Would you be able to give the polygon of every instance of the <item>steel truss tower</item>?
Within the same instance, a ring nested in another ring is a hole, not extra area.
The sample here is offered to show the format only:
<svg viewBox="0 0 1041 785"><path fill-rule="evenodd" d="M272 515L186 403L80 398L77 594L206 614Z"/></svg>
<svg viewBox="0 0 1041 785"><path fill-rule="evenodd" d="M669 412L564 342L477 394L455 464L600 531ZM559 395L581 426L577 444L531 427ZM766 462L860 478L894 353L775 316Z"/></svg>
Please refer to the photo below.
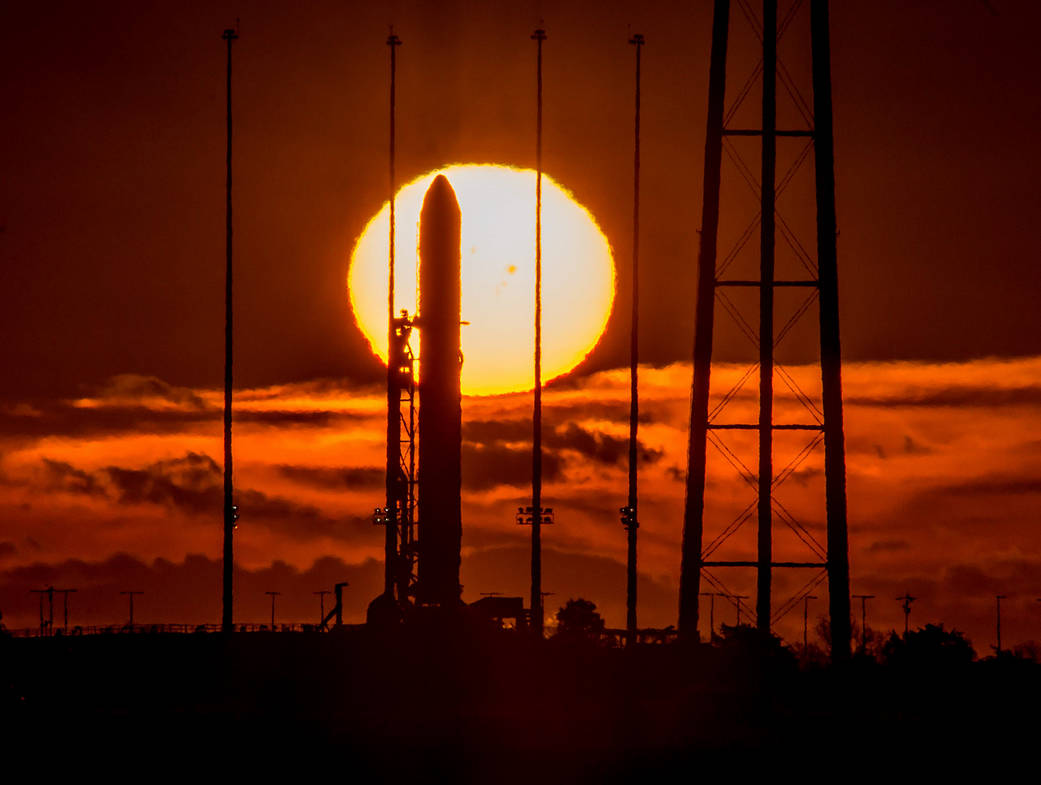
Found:
<svg viewBox="0 0 1041 785"><path fill-rule="evenodd" d="M827 579L829 592L833 661L844 661L850 657L850 605L837 278L828 0L811 0L809 12L812 59L812 109L777 54L777 44L801 6L801 0L791 3L779 23L777 0L763 0L761 20L745 0L736 3L762 44L762 60L725 112L727 52L731 11L729 0L716 0L714 5L696 315L692 402L680 588L679 633L686 641L698 639L698 600L703 577L717 592L726 588L709 568L756 568L756 623L765 631ZM825 449L824 463L827 543L823 545L776 499L776 490L821 442ZM705 536L706 453L709 442L728 460L755 491L755 500L706 545ZM717 300L758 349L758 360L712 410L709 405L715 304ZM777 345L816 300L819 307L821 406L807 395L774 356ZM721 172L724 152L758 197L760 211L735 248L717 265ZM779 212L775 201L812 150L814 154L816 205L816 261ZM753 516L758 520L756 560L710 560L718 547ZM740 423L722 422L716 417L758 371L758 421ZM792 529L815 556L806 562L781 562L773 559L773 518ZM772 574L777 568L805 568L815 575L792 597L775 607L771 595ZM759 228L759 274L756 280L741 280L722 277L731 261ZM810 414L810 423L777 423L774 419L774 380L780 380ZM731 128L730 121L760 74L763 89L760 128ZM778 431L807 431L810 442L789 464L775 471L773 436ZM758 470L754 473L721 438L726 431L754 431L758 438ZM775 274L775 235L780 234L810 275L781 281ZM809 293L788 323L775 330L775 293L780 288ZM777 87L779 80L806 122L803 128L777 128ZM758 290L759 310L758 332L739 312L727 292ZM761 166L758 178L735 149L736 137L752 137L761 141ZM778 142L805 146L789 170L776 177Z"/></svg>

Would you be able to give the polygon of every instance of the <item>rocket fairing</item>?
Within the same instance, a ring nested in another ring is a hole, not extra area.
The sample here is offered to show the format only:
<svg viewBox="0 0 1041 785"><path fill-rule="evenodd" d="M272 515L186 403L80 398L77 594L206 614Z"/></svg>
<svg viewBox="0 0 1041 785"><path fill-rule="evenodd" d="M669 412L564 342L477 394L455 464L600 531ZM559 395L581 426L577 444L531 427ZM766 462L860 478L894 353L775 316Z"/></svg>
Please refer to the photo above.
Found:
<svg viewBox="0 0 1041 785"><path fill-rule="evenodd" d="M461 519L461 362L460 339L461 296L461 211L454 191L445 175L438 175L426 192L420 216L419 263L420 288L418 322L420 335L418 513L418 573L417 598L420 603L452 607L460 603Z"/></svg>

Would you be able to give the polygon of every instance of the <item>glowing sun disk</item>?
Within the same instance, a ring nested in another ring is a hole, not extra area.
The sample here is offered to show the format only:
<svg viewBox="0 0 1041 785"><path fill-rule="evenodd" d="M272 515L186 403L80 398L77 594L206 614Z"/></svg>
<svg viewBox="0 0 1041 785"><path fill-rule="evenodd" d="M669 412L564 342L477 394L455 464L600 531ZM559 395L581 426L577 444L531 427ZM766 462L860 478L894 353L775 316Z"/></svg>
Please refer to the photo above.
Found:
<svg viewBox="0 0 1041 785"><path fill-rule="evenodd" d="M423 196L436 174L445 174L456 192L462 214L462 319L470 324L462 328L462 386L464 394L495 394L533 388L534 319L535 172L494 165L454 165L422 176L399 189L396 200L395 277L395 307L416 314L418 225ZM609 243L588 211L550 177L543 175L542 251L543 265L543 380L548 380L572 370L595 346L606 325L613 304L615 271ZM387 277L389 206L386 202L359 236L352 255L348 284L351 304L357 323L375 352L385 364L387 355Z"/></svg>

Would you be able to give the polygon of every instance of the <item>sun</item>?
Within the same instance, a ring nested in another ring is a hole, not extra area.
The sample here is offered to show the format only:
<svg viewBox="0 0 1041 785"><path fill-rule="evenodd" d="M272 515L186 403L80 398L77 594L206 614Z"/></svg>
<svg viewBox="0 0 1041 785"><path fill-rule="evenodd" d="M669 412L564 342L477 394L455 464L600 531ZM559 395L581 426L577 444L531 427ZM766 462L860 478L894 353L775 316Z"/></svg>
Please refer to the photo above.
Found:
<svg viewBox="0 0 1041 785"><path fill-rule="evenodd" d="M402 187L396 196L395 307L416 314L418 223L423 196L436 175L445 174L455 191L461 208L462 319L469 324L462 327L462 393L484 396L534 388L533 352L534 324L535 171L488 164L464 164L429 172ZM610 245L591 214L565 189L544 173L542 226L543 272L543 382L566 373L582 361L598 342L611 312L615 287L615 270ZM389 204L385 203L360 234L353 251L348 277L349 296L356 322L379 358L386 363Z"/></svg>

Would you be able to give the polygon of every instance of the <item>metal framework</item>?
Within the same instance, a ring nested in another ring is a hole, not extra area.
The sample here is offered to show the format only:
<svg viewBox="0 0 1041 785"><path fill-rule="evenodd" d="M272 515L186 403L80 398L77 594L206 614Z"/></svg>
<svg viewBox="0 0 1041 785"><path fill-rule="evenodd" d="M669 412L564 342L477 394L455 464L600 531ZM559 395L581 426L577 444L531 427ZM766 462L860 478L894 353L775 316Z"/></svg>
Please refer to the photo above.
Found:
<svg viewBox="0 0 1041 785"><path fill-rule="evenodd" d="M794 0L779 21L777 0L764 0L760 19L745 0L736 3L762 45L762 58L728 109L726 105L726 71L730 16L730 0L716 0L714 7L695 334L693 387L681 574L679 632L687 640L698 639L698 601L702 580L740 608L740 601L709 568L756 568L757 579L755 603L757 627L766 631L828 579L833 659L841 661L850 657L850 606L837 281L828 0L810 0L813 98L811 108L778 55L776 46L804 2ZM827 542L821 545L778 499L775 492L821 443L824 447ZM753 489L755 499L709 542L704 542L706 455L710 443ZM715 306L716 301L757 349L758 360L713 407L709 407ZM796 323L815 303L819 306L820 335L821 405L808 396L774 355L777 347ZM732 249L717 263L721 173L724 153L759 200L759 212ZM777 209L777 199L813 151L817 218L816 260ZM758 371L758 421L725 424L716 418ZM712 560L713 554L751 518L757 519L756 560ZM777 568L804 568L815 572L797 593L776 607L772 601L772 574ZM812 555L805 561L776 561L773 552L774 518L792 530ZM780 423L774 422L774 380L779 380L810 414L808 422ZM759 229L759 276L751 280L723 277L728 267ZM810 441L786 466L775 468L773 436L776 431L807 432ZM751 129L730 126L735 114L757 81L762 85L761 125ZM775 243L778 233L804 267L808 276L779 281L775 269ZM729 431L756 431L758 439L758 467L753 472L723 437ZM775 292L780 288L807 290L807 298L780 330L775 325ZM788 129L777 128L777 82L793 100L807 127ZM745 289L759 291L758 330L741 313L727 292ZM754 137L762 142L759 177L743 160L732 140L736 137ZM803 147L788 170L777 178L777 147L779 140L793 140Z"/></svg>
<svg viewBox="0 0 1041 785"><path fill-rule="evenodd" d="M414 321L406 310L396 311L395 300L396 184L396 48L402 44L400 38L391 31L386 41L390 55L389 210L388 264L388 353L387 376L386 505L375 509L372 522L385 527L385 568L384 593L402 604L409 602L415 593L416 561L415 505L416 499L416 403L415 358L409 342Z"/></svg>
<svg viewBox="0 0 1041 785"><path fill-rule="evenodd" d="M392 595L401 603L411 602L415 597L417 544L416 533L416 402L415 357L409 341L414 322L406 310L402 310L399 317L393 319L388 356L388 419L394 421L387 426L395 441L388 442L387 479L387 505L374 510L373 523L387 527L385 562L385 593Z"/></svg>

